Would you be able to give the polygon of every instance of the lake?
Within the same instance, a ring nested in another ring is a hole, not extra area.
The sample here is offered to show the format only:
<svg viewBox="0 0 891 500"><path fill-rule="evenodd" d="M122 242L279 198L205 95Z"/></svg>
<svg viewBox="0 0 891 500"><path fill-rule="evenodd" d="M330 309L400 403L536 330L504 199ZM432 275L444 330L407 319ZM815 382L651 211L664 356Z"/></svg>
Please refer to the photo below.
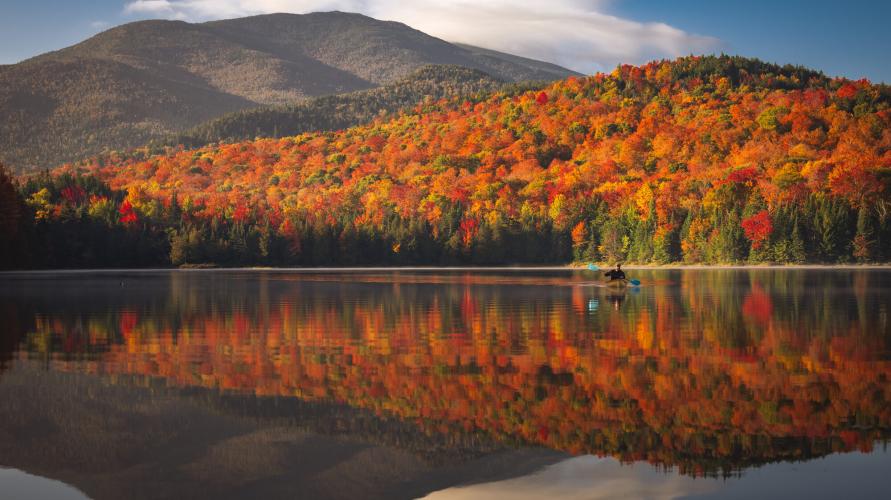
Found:
<svg viewBox="0 0 891 500"><path fill-rule="evenodd" d="M628 271L643 284L625 289L603 288L593 273L577 270L233 270L12 273L0 275L0 498L432 498L790 498L873 498L887 496L891 480L891 269L701 269Z"/></svg>

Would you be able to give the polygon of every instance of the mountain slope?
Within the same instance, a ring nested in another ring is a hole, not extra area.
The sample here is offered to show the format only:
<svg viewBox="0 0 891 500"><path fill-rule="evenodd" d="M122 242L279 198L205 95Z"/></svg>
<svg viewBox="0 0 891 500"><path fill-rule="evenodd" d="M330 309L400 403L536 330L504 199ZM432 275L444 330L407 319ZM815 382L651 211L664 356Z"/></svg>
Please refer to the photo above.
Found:
<svg viewBox="0 0 891 500"><path fill-rule="evenodd" d="M223 144L147 157L102 157L60 170L55 176L29 181L22 193L41 225L44 239L29 248L48 248L48 255L34 265L58 266L103 265L102 253L113 247L117 265L212 262L225 265L268 264L296 265L564 263L570 261L727 263L732 262L870 262L891 260L891 87L831 78L807 69L727 56L686 58L618 68L612 73L556 82L540 90L519 93L498 92L481 101L456 99L427 103L409 113L344 130Z"/></svg>
<svg viewBox="0 0 891 500"><path fill-rule="evenodd" d="M325 131L342 129L362 124L428 102L434 102L444 98L462 97L472 99L501 89L516 86L518 90L530 86L544 86L545 84L530 83L519 86L498 80L480 71L457 66L427 66L394 83L372 89L321 97L289 105L256 108L227 114L209 121L178 134L157 141L152 145L196 147L225 140L231 142L259 137L283 137L311 131Z"/></svg>
<svg viewBox="0 0 891 500"><path fill-rule="evenodd" d="M356 14L333 12L302 15L278 14L198 24L175 21L144 21L118 26L71 47L39 56L14 65L0 66L0 160L19 170L49 167L110 149L132 148L153 139L185 129L228 112L260 106L288 104L318 96L363 90L396 81L427 64L451 64L479 70L506 81L557 79L574 73L545 63L536 64L505 54L476 52L439 40L399 23L383 22Z"/></svg>
<svg viewBox="0 0 891 500"><path fill-rule="evenodd" d="M499 79L513 81L562 78L576 73L557 66L494 51L452 44L430 36L397 22L375 20L359 14L328 12L302 15L288 14L273 14L206 23L208 27L258 51L279 55L292 53L298 51L323 63L377 84L389 83L406 76L415 68L426 64L457 65L481 70Z"/></svg>
<svg viewBox="0 0 891 500"><path fill-rule="evenodd" d="M159 76L148 70L137 69L124 63L91 59L51 60L35 64L21 64L0 72L0 160L23 170L31 166L48 166L94 154L104 149L134 147L162 134L189 126L222 113L255 106L252 101L208 87L197 86L184 81L172 81Z"/></svg>

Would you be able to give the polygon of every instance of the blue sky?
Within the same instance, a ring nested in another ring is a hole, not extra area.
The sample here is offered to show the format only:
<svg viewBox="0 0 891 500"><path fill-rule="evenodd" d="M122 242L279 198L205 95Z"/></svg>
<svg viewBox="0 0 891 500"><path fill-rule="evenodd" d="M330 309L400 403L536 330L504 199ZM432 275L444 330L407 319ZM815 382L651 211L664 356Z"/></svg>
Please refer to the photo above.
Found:
<svg viewBox="0 0 891 500"><path fill-rule="evenodd" d="M613 4L618 14L642 21L658 20L692 32L711 35L720 38L725 46L723 50L728 53L755 57L774 62L799 64L823 71L831 76L843 76L855 79L865 77L877 82L891 83L891 0L854 0L838 1L816 0L753 0L749 1L699 0L671 0L667 1L623 0Z"/></svg>
<svg viewBox="0 0 891 500"><path fill-rule="evenodd" d="M161 18L195 21L281 11L301 13L318 10L339 10L361 12L378 18L397 20L444 39L474 44L551 61L585 72L609 70L619 63L637 64L652 59L688 54L722 52L756 57L773 62L801 64L834 75L891 82L891 64L887 64L891 43L887 22L891 17L891 1L763 0L736 1L704 0L431 0L402 1L398 0L95 0L83 3L58 0L0 1L0 63L13 63L37 54L71 45L111 26L140 19Z"/></svg>

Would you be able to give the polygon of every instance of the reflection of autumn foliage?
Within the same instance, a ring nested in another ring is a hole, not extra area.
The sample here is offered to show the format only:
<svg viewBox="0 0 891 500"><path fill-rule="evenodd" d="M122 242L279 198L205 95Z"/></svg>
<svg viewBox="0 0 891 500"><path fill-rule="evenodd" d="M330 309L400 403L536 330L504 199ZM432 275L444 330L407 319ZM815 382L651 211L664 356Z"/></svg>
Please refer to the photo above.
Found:
<svg viewBox="0 0 891 500"><path fill-rule="evenodd" d="M106 374L134 374L166 378L171 384L342 402L413 422L431 432L484 432L503 440L537 444L576 453L590 452L681 467L686 473L707 473L780 459L801 459L841 450L868 449L891 431L891 362L881 356L885 340L871 325L846 316L843 323L809 331L805 317L793 324L771 306L771 298L760 285L753 286L735 318L736 296L731 305L683 283L681 297L656 293L647 305L628 297L622 310L593 317L586 311L587 298L579 288L555 300L510 300L486 289L458 283L444 285L431 292L410 283L379 285L346 305L337 295L297 294L289 300L249 305L201 307L201 311L174 317L123 311L110 321L39 317L28 341L32 356L58 348L57 367ZM61 361L79 349L94 353L78 361ZM58 338L77 337L81 345L59 345Z"/></svg>
<svg viewBox="0 0 891 500"><path fill-rule="evenodd" d="M748 295L743 303L742 308L743 313L748 316L763 324L768 324L772 314L773 306L770 297L764 290L759 287L755 287Z"/></svg>

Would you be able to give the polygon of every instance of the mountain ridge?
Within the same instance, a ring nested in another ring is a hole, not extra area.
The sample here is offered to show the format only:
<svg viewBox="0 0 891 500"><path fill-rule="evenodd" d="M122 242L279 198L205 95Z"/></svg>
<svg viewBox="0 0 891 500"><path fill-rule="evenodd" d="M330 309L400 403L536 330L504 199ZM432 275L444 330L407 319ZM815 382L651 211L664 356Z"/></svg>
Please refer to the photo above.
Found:
<svg viewBox="0 0 891 500"><path fill-rule="evenodd" d="M428 64L455 64L482 71L505 81L556 79L575 74L570 70L513 56L478 56L469 50L425 34L406 25L355 14L334 12L306 14L274 14L203 23L160 20L137 21L112 28L69 47L42 54L12 65L0 66L0 160L20 171L47 168L109 150L133 148L170 133L175 133L229 112L262 106L289 104L314 97L364 90L391 83Z"/></svg>

